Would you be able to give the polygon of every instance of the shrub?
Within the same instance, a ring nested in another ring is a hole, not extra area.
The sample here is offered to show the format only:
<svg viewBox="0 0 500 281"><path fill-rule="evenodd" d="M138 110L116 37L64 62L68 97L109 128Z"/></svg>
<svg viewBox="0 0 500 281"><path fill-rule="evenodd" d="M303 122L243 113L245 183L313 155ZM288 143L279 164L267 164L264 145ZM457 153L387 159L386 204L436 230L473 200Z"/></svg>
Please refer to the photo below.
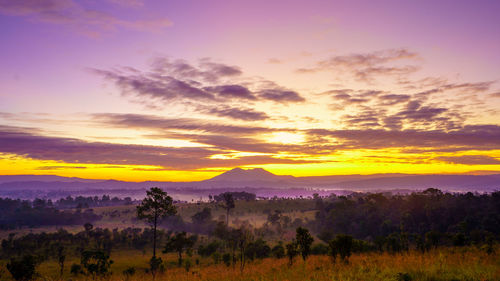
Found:
<svg viewBox="0 0 500 281"><path fill-rule="evenodd" d="M6 266L8 270L11 274L14 279L23 281L32 280L36 273L36 258L31 255L24 255L21 259L17 259L11 258L10 261Z"/></svg>

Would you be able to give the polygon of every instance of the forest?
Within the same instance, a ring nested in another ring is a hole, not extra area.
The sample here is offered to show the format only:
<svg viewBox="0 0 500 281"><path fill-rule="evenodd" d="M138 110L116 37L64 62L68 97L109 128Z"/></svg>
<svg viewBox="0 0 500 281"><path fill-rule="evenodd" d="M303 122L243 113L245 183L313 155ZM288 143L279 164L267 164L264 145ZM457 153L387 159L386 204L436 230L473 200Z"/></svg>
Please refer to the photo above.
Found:
<svg viewBox="0 0 500 281"><path fill-rule="evenodd" d="M29 201L0 199L2 239L0 257L0 280L84 280L93 279L134 280L221 280L301 280L305 279L322 280L467 280L498 280L500 273L498 242L500 238L500 191L487 194L463 193L445 193L433 188L405 195L382 193L356 193L346 196L331 195L323 197L316 194L310 198L275 198L258 200L254 194L243 192L226 192L211 197L209 202L187 203L174 202L168 194L159 188L151 188L143 201L133 202L129 199L91 198L67 198L51 202L40 199ZM391 269L381 264L387 262L395 265ZM50 227L36 232L37 227Z"/></svg>

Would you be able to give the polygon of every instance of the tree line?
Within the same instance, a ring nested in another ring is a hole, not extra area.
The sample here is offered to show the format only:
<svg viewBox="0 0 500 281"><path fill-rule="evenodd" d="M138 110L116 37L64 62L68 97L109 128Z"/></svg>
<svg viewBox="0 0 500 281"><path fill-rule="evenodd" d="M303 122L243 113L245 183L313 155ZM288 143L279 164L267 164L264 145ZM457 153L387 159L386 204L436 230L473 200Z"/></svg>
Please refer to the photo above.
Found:
<svg viewBox="0 0 500 281"><path fill-rule="evenodd" d="M96 229L88 222L82 231L73 235L63 230L50 234L30 234L17 238L12 235L2 241L2 256L11 258L6 267L14 277L20 272L35 273L34 268L43 260L52 258L58 260L62 275L66 255L79 255L82 262L70 266L72 274L83 274L94 277L110 275L109 269L113 262L110 258L111 250L117 248L131 248L144 250L152 248L152 256L149 260L148 272L154 277L165 270L165 263L157 252L177 254L177 266L183 266L188 272L192 264L192 256L195 252L200 257L211 258L214 263L221 263L243 272L246 264L256 259L269 258L287 258L290 266L298 256L305 260L311 255L329 255L333 263L339 262L348 263L352 252L387 252L395 254L415 249L424 252L440 246L447 245L460 247L473 244L483 248L487 253L492 253L499 236L500 193L484 194L457 194L443 193L435 188L407 195L369 194L354 194L347 196L314 197L316 208L315 219L296 223L278 209L268 213L267 221L262 227L253 227L247 223L230 226L229 217L236 204L232 193L221 194L217 203L226 212L226 220L213 220L210 208L206 207L193 215L191 225L183 222L171 197L159 188L151 188L136 210L138 218L148 223L152 227L143 229L131 228L120 230ZM179 227L175 233L170 226L168 233L164 229L165 225L189 226L189 232ZM122 273L128 276L135 273L135 268L128 268ZM279 239L278 243L268 243L267 238ZM284 239L285 234L293 233L292 239ZM33 270L24 268L24 264L32 264Z"/></svg>

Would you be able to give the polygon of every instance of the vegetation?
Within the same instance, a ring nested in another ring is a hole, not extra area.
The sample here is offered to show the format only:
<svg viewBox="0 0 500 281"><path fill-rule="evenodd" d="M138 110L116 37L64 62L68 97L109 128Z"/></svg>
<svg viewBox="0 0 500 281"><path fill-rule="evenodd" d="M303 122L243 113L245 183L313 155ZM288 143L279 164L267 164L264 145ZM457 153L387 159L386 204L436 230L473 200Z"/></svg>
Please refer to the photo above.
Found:
<svg viewBox="0 0 500 281"><path fill-rule="evenodd" d="M154 187L145 193L148 195L143 200L139 206L137 206L137 218L145 220L152 225L153 231L153 255L150 261L151 272L154 278L158 269L160 269L162 261L161 258L156 257L157 228L159 219L163 218L167 216L176 214L176 209L173 205L173 201L171 197L165 192L159 188Z"/></svg>
<svg viewBox="0 0 500 281"><path fill-rule="evenodd" d="M111 280L150 280L151 276L163 280L407 280L499 280L500 264L498 249L500 201L498 192L490 194L450 194L431 189L405 196L380 194L355 194L348 196L315 197L311 199L235 200L230 192L218 198L225 198L222 204L216 201L200 204L173 204L172 198L158 188L152 188L137 209L136 215L123 213L131 216L130 220L144 219L151 227L140 228L132 227L110 229L95 227L90 223L85 223L83 229L71 232L63 230L47 233L12 234L2 240L0 256L0 279L29 280L35 278L50 280L65 280L70 277L74 280L107 278ZM250 213L262 219L261 223L252 223L248 218ZM229 222L227 206L232 206L234 220ZM147 251L153 251L152 259L145 258ZM157 255L156 246L161 245L163 252ZM457 206L467 203L461 209Z"/></svg>
<svg viewBox="0 0 500 281"><path fill-rule="evenodd" d="M16 200L5 198L0 198L0 229L5 230L19 228L24 226L35 227L51 225L71 225L82 224L86 222L93 222L99 220L101 217L95 214L92 209L87 209L83 212L80 208L74 211L62 211L55 208L53 204L44 200L38 199L34 200L33 202L25 200Z"/></svg>

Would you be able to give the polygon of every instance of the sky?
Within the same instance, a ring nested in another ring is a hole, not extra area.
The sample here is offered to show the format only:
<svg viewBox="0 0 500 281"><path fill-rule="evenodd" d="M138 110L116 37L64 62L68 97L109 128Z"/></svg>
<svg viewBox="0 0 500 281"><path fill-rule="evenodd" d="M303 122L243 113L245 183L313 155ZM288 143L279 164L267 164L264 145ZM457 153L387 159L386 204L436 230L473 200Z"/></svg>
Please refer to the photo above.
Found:
<svg viewBox="0 0 500 281"><path fill-rule="evenodd" d="M500 172L500 22L498 1L318 1L292 1L90 0L0 0L0 175L45 174L99 179L185 181L203 180L235 167L261 167L276 174L302 176L390 173L428 174L482 174Z"/></svg>

